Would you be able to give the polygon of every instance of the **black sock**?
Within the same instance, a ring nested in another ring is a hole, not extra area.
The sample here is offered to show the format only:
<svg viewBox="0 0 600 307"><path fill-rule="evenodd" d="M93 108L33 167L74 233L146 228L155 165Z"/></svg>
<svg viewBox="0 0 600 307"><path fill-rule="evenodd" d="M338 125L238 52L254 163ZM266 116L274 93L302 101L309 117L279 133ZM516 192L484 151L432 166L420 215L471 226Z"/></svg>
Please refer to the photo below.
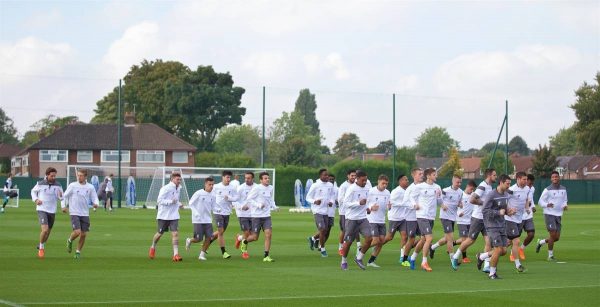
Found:
<svg viewBox="0 0 600 307"><path fill-rule="evenodd" d="M456 241L453 241L453 246L454 246L458 245Z"/></svg>
<svg viewBox="0 0 600 307"><path fill-rule="evenodd" d="M462 252L462 256L463 258L467 258L467 254L466 251L464 252Z"/></svg>
<svg viewBox="0 0 600 307"><path fill-rule="evenodd" d="M217 238L211 238L210 241L211 245Z"/></svg>
<svg viewBox="0 0 600 307"><path fill-rule="evenodd" d="M403 262L408 260L408 256L406 255L404 256L403 257Z"/></svg>
<svg viewBox="0 0 600 307"><path fill-rule="evenodd" d="M220 247L222 254L224 254L226 252L225 247Z"/></svg>
<svg viewBox="0 0 600 307"><path fill-rule="evenodd" d="M248 242L245 238L243 241L244 244L248 244Z"/></svg>
<svg viewBox="0 0 600 307"><path fill-rule="evenodd" d="M265 251L264 253L264 257L270 256L269 255L269 251Z"/></svg>
<svg viewBox="0 0 600 307"><path fill-rule="evenodd" d="M373 263L376 259L378 257L371 255L370 260L369 258L368 263Z"/></svg>

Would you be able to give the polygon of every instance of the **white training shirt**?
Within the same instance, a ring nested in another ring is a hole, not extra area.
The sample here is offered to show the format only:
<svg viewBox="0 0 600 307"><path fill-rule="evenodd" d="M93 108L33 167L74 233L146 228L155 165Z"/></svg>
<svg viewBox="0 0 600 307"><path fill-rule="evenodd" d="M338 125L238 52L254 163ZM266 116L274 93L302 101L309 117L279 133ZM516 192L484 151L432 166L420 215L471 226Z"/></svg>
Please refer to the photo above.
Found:
<svg viewBox="0 0 600 307"><path fill-rule="evenodd" d="M244 182L244 183L240 185L237 189L238 200L234 204L237 217L251 217L251 205L247 201L248 194L249 194L256 184L248 185ZM242 207L245 205L249 206L247 210L242 210Z"/></svg>
<svg viewBox="0 0 600 307"><path fill-rule="evenodd" d="M45 180L41 180L35 185L31 191L31 197L33 201L39 200L43 201L41 205L36 205L36 211L41 211L49 213L56 213L58 201L63 199L63 190L61 186L58 182L49 183Z"/></svg>
<svg viewBox="0 0 600 307"><path fill-rule="evenodd" d="M108 180L106 185L105 192L114 192L114 188L113 186L112 179L111 179L107 177Z"/></svg>
<svg viewBox="0 0 600 307"><path fill-rule="evenodd" d="M333 184L329 182L324 182L319 179L317 179L311 186L306 196L306 201L311 204L311 210L313 214L327 215L330 202L333 207L335 203L333 192ZM319 205L315 204L317 200L321 201Z"/></svg>
<svg viewBox="0 0 600 307"><path fill-rule="evenodd" d="M390 202L390 192L386 189L380 191L377 186L370 188L368 195L367 205L371 212L367 216L369 223L380 224L385 224L385 218L388 206ZM375 204L379 205L378 209L374 211L372 209Z"/></svg>
<svg viewBox="0 0 600 307"><path fill-rule="evenodd" d="M450 186L443 189L442 192L442 200L443 204L447 206L447 210L443 210L443 208L440 208L440 219L444 219L452 221L456 221L458 213L458 206L461 202L463 193L463 190L459 188L454 189Z"/></svg>
<svg viewBox="0 0 600 307"><path fill-rule="evenodd" d="M510 196L508 200L508 208L516 208L517 212L512 216L506 215L504 216L506 221L510 221L516 223L522 223L522 218L525 212L526 207L526 203L529 197L530 189L526 184L522 189L516 183L510 187L508 192Z"/></svg>
<svg viewBox="0 0 600 307"><path fill-rule="evenodd" d="M474 193L478 195L480 198L482 205L476 205L474 204L473 210L472 217L483 220L483 212L482 214L483 204L484 204L488 194L493 190L493 187L484 180L479 185L475 190Z"/></svg>
<svg viewBox="0 0 600 307"><path fill-rule="evenodd" d="M543 209L543 213L546 214L556 216L563 216L563 208L567 205L568 201L567 196L567 191L565 187L561 185L555 186L556 185L551 185L544 189L541 195L539 200L539 204ZM548 204L554 204L553 208L548 207Z"/></svg>
<svg viewBox="0 0 600 307"><path fill-rule="evenodd" d="M157 215L157 219L164 220L180 220L179 209L181 205L180 200L180 192L182 187L180 184L177 188L173 182L169 182L168 184L164 186L160 189L157 201L158 209Z"/></svg>
<svg viewBox="0 0 600 307"><path fill-rule="evenodd" d="M413 182L406 190L404 194L403 204L406 206L405 213L406 211L406 221L417 221L415 206L412 201L412 195L414 192L415 188L417 184Z"/></svg>
<svg viewBox="0 0 600 307"><path fill-rule="evenodd" d="M233 202L238 200L237 188L230 184L225 186L222 182L214 185L213 192L215 194L217 207L216 205L212 213L222 215L230 215L233 207ZM226 201L225 196L228 196Z"/></svg>
<svg viewBox="0 0 600 307"><path fill-rule="evenodd" d="M360 205L360 200L367 199L370 188L365 185L364 187L361 187L356 184L352 184L347 190L344 199L344 204L346 212L345 217L348 220L358 220L367 219L367 214L366 209L367 204L363 205Z"/></svg>
<svg viewBox="0 0 600 307"><path fill-rule="evenodd" d="M522 220L528 220L533 218L533 208L535 207L534 198L533 198L535 191L535 187L531 185L529 194L530 208L530 212L528 213L525 211L523 215Z"/></svg>
<svg viewBox="0 0 600 307"><path fill-rule="evenodd" d="M470 201L471 194L467 194L467 193L463 191L463 194L461 199L462 207L463 208L458 208L457 213L457 224L464 225L470 225L471 221L471 218L474 206ZM460 216L461 214L462 212L462 216Z"/></svg>
<svg viewBox="0 0 600 307"><path fill-rule="evenodd" d="M348 187L353 184L347 181L344 181L340 186L338 190L337 198L338 200L338 212L340 216L344 216L345 215L345 211L344 200L346 192L348 188Z"/></svg>
<svg viewBox="0 0 600 307"><path fill-rule="evenodd" d="M266 186L262 184L255 184L253 188L248 195L247 201L252 204L251 211L251 218L262 218L271 216L271 210L276 210L278 208L275 203L274 199L273 186L271 185Z"/></svg>
<svg viewBox="0 0 600 307"><path fill-rule="evenodd" d="M333 205L330 207L328 207L328 214L327 212L328 217L335 217L335 213L337 205L336 205L338 193L338 187L337 187L334 185L333 184L332 195Z"/></svg>
<svg viewBox="0 0 600 307"><path fill-rule="evenodd" d="M406 219L406 213L410 206L410 202L404 203L404 197L406 190L400 186L393 189L390 196L391 208L388 212L388 221L402 221Z"/></svg>
<svg viewBox="0 0 600 307"><path fill-rule="evenodd" d="M89 204L92 203L98 206L99 201L97 194L94 187L89 183L80 184L79 182L73 182L68 185L63 197L66 203L69 207L69 214L72 216L89 216ZM64 203L60 206L64 207Z"/></svg>
<svg viewBox="0 0 600 307"><path fill-rule="evenodd" d="M414 207L417 203L420 208L416 210L416 217L423 219L435 220L436 214L437 205L441 203L441 187L435 183L430 184L423 182L415 186L414 190L411 194L411 202Z"/></svg>
<svg viewBox="0 0 600 307"><path fill-rule="evenodd" d="M216 198L212 192L207 192L203 189L202 189L195 192L192 196L189 202L189 206L192 212L191 216L193 225L198 223L205 224L212 223L212 211L216 203Z"/></svg>

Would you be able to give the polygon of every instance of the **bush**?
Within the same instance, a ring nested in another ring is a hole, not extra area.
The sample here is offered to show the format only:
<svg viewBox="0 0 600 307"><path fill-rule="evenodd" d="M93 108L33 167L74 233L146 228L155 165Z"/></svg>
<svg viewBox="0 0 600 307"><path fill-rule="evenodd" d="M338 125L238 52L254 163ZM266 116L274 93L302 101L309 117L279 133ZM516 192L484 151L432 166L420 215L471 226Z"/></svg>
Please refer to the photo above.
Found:
<svg viewBox="0 0 600 307"><path fill-rule="evenodd" d="M301 166L286 166L284 167L276 167L275 196L275 201L278 206L295 206L294 193L294 184L296 179L300 180L304 186L306 180L310 178L314 180L318 178L318 168L305 167Z"/></svg>
<svg viewBox="0 0 600 307"><path fill-rule="evenodd" d="M195 160L195 165L198 167L220 167L243 168L253 168L257 167L256 161L251 157L247 155L238 153L233 153L223 154L212 152L203 152L196 154Z"/></svg>

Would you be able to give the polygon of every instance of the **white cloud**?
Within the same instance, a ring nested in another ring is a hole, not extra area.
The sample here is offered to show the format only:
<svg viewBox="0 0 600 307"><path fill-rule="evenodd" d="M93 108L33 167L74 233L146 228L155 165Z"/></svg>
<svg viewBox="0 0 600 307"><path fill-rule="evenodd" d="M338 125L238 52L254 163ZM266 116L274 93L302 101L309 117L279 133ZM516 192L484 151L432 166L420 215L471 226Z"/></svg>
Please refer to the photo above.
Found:
<svg viewBox="0 0 600 307"><path fill-rule="evenodd" d="M326 58L325 62L325 66L333 71L335 78L341 80L347 79L350 77L350 73L347 68L342 59L341 55L337 53L330 53Z"/></svg>
<svg viewBox="0 0 600 307"><path fill-rule="evenodd" d="M68 62L73 51L69 44L63 43L52 43L33 37L27 37L12 43L4 43L0 44L0 66L7 75L34 75L38 74L49 75L59 75L63 72L65 63Z"/></svg>
<svg viewBox="0 0 600 307"><path fill-rule="evenodd" d="M283 74L287 71L286 66L287 65L286 58L282 53L278 52L260 52L251 55L245 59L242 65L243 69L251 71L255 75L262 78L270 78L277 77Z"/></svg>
<svg viewBox="0 0 600 307"><path fill-rule="evenodd" d="M336 52L332 52L323 57L315 53L306 54L303 58L304 67L306 72L311 75L315 75L324 72L333 76L337 80L345 80L350 79L351 75L340 54Z"/></svg>

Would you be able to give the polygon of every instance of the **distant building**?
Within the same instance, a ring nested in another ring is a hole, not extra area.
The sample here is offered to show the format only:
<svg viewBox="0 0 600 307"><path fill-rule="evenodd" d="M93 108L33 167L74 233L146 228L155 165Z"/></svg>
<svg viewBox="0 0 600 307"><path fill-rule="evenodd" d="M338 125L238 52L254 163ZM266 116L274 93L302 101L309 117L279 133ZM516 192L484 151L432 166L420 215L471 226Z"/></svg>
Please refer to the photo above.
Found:
<svg viewBox="0 0 600 307"><path fill-rule="evenodd" d="M599 157L592 155L578 155L574 156L561 156L557 157L558 165L556 169L559 173L563 179L589 179L598 178L596 172L600 172L597 165Z"/></svg>

